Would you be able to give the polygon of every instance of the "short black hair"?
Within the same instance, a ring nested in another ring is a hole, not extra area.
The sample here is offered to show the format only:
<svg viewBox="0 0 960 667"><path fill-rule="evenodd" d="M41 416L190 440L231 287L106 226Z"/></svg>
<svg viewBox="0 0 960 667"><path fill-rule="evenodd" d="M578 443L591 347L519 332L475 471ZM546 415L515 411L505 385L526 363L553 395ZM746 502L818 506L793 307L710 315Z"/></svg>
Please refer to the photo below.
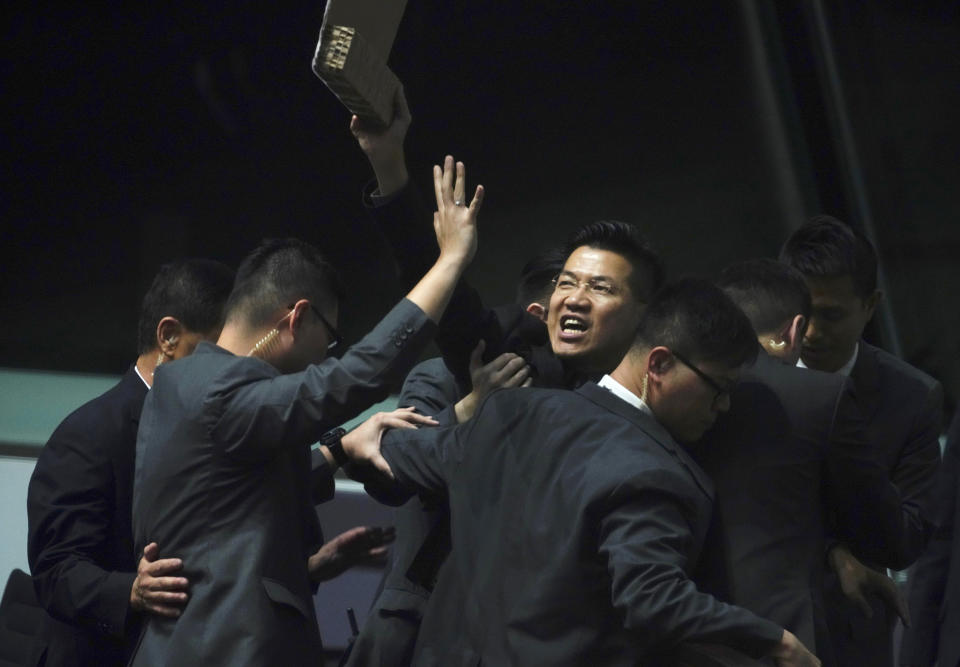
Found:
<svg viewBox="0 0 960 667"><path fill-rule="evenodd" d="M166 316L174 317L187 329L193 332L209 332L223 326L226 302L234 279L234 271L224 264L209 259L189 258L166 263L159 269L142 301L138 326L138 354L145 354L157 347L156 332L159 321Z"/></svg>
<svg viewBox="0 0 960 667"><path fill-rule="evenodd" d="M277 309L285 307L304 297L319 307L334 305L340 302L343 292L340 281L334 268L314 246L294 238L279 239L266 239L241 262L226 308L228 321L240 320L252 325L260 325L272 317Z"/></svg>
<svg viewBox="0 0 960 667"><path fill-rule="evenodd" d="M799 314L809 321L812 306L810 292L803 275L790 266L772 259L764 258L743 261L728 266L722 271L717 284L745 313L758 334L772 331Z"/></svg>
<svg viewBox="0 0 960 667"><path fill-rule="evenodd" d="M578 248L586 246L592 248L614 252L624 257L632 266L630 286L635 299L647 304L664 283L666 273L663 261L650 246L637 228L633 225L625 222L609 220L602 220L586 224L575 231L564 245L566 259Z"/></svg>
<svg viewBox="0 0 960 667"><path fill-rule="evenodd" d="M692 360L717 362L733 368L755 360L758 349L757 339L750 322L741 309L718 287L709 281L698 278L684 278L668 283L658 292L642 314L634 347L650 348L664 346Z"/></svg>
<svg viewBox="0 0 960 667"><path fill-rule="evenodd" d="M780 260L796 269L806 277L830 277L850 275L859 296L865 299L877 289L877 254L872 244L860 233L845 223L829 215L820 215L810 219L792 234L781 249Z"/></svg>
<svg viewBox="0 0 960 667"><path fill-rule="evenodd" d="M524 307L535 302L547 306L553 290L553 280L562 270L568 254L562 248L553 247L531 258L522 268L516 294L516 303Z"/></svg>

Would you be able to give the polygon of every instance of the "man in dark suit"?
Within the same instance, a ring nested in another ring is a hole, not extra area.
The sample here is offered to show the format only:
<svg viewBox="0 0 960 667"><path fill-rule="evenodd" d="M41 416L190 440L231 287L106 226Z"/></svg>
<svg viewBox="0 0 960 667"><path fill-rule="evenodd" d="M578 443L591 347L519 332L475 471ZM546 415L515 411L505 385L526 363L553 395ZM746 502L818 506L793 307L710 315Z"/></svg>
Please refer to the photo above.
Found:
<svg viewBox="0 0 960 667"><path fill-rule="evenodd" d="M350 652L346 665L360 667L368 665L409 665L419 628L419 623L436 575L446 556L449 514L444 502L427 502L415 496L396 511L397 541L393 548L380 591ZM471 359L471 390L466 396L441 358L430 359L417 365L405 379L398 405L413 407L419 414L433 416L440 425L453 425L473 414L477 406L493 389L532 385L528 366L523 357L513 352L505 352L485 365L481 361L484 344L480 341ZM553 289L553 279L563 267L564 253L559 249L552 249L531 259L523 268L518 285L516 303L526 305L525 311L542 321ZM515 329L530 326L521 319L513 330L505 325L512 315L508 314L503 319L505 329L514 331L518 340L527 341L530 337ZM541 344L547 343L545 334Z"/></svg>
<svg viewBox="0 0 960 667"><path fill-rule="evenodd" d="M436 167L440 255L432 269L372 332L338 359L324 359L327 349L336 342L337 292L331 268L315 248L294 240L266 242L242 263L227 306L227 319L216 346L204 344L188 359L163 367L145 404L138 440L134 495L134 535L137 546L153 539L182 556L192 599L176 621L154 618L147 623L131 662L135 665L264 664L313 665L323 660L311 594L312 584L322 577L323 555L319 550L320 533L311 497L310 447L321 435L384 397L400 381L429 341L433 330L476 246L476 216L483 196L480 189L469 207L453 204L453 160L448 157L442 172ZM430 421L403 410L372 421L374 427ZM344 461L333 439L320 449L332 468Z"/></svg>
<svg viewBox="0 0 960 667"><path fill-rule="evenodd" d="M912 624L904 633L900 655L900 667L956 667L960 666L960 635L956 630L960 625L960 530L957 525L957 519L960 515L960 409L955 414L949 431L931 508L935 530L927 549L911 571L909 596Z"/></svg>
<svg viewBox="0 0 960 667"><path fill-rule="evenodd" d="M143 403L157 365L189 355L200 341L216 339L223 322L223 307L232 285L233 271L220 263L207 260L183 260L162 266L142 301L138 330L138 359L115 387L74 411L59 425L40 454L28 488L27 507L29 524L28 555L38 598L49 613L45 665L125 665L145 613L176 615L186 599L186 580L177 575L178 559L155 560L157 547L150 544L138 568L131 530L131 502L136 434Z"/></svg>
<svg viewBox="0 0 960 667"><path fill-rule="evenodd" d="M644 662L686 640L727 644L755 656L773 654L781 665L820 664L787 630L698 591L688 577L701 547L710 512L712 484L679 443L697 439L729 405L729 394L742 366L756 355L756 341L747 319L721 291L704 281L685 280L664 288L653 298L640 323L635 343L612 374L575 390L515 389L492 392L473 419L456 427L389 432L382 440L345 437L347 453L393 474L398 484L423 494L448 497L452 515L454 545L449 564L465 593L461 609L463 632L449 642L444 655L417 652L413 664L582 665L632 665ZM450 614L434 615L431 601L421 632L445 632Z"/></svg>
<svg viewBox="0 0 960 667"><path fill-rule="evenodd" d="M780 262L762 259L734 264L723 271L718 283L749 318L762 349L755 363L744 371L727 411L691 452L717 486L713 522L695 580L720 598L746 608L791 630L828 665L835 665L826 627L822 578L828 533L877 547L899 539L899 498L865 438L865 424L849 382L841 376L797 368L805 326L810 317L810 296L802 275ZM835 516L829 527L825 520L828 509ZM895 599L893 584L882 590Z"/></svg>
<svg viewBox="0 0 960 667"><path fill-rule="evenodd" d="M800 365L822 371L850 376L867 422L867 438L876 448L876 453L900 494L900 536L879 558L864 558L864 564L881 573L884 567L901 570L912 564L924 549L929 533L929 517L926 506L940 459L938 437L941 429L942 389L937 381L899 359L861 340L862 334L882 295L877 288L877 256L869 240L832 216L820 216L803 225L785 242L780 259L804 275L812 296L812 317L804 337ZM839 664L854 667L865 665L880 667L893 664L892 633L896 615L873 596L865 609L856 582L864 580L861 559L844 544L832 547L825 591L830 632Z"/></svg>

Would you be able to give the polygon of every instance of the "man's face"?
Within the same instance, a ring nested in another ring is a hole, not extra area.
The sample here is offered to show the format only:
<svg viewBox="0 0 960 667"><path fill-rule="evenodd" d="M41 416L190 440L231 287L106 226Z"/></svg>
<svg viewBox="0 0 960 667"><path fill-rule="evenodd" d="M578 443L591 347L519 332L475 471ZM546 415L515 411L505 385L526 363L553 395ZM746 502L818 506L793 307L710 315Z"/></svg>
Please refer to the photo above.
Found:
<svg viewBox="0 0 960 667"><path fill-rule="evenodd" d="M678 442L695 442L712 426L719 414L728 410L730 406L730 392L740 377L740 367L731 368L721 363L689 360L706 378L702 377L674 356L670 370L661 376L659 391L650 399L656 402L651 405L659 421Z"/></svg>
<svg viewBox="0 0 960 667"><path fill-rule="evenodd" d="M801 356L807 367L832 373L838 370L850 359L866 325L872 316L879 298L879 291L864 299L858 294L850 274L830 277L806 277L812 300L811 319L804 337Z"/></svg>
<svg viewBox="0 0 960 667"><path fill-rule="evenodd" d="M585 373L606 373L615 368L632 342L643 308L635 299L628 282L632 272L632 266L624 257L614 252L583 246L574 251L567 259L549 303L547 325L553 352L572 368Z"/></svg>
<svg viewBox="0 0 960 667"><path fill-rule="evenodd" d="M334 340L333 333L312 307L308 307L302 312L300 325L293 344L285 356L285 360L278 365L284 373L299 372L305 369L310 365L320 363L326 358L329 346ZM336 328L338 320L338 309L336 304L324 308L320 311L328 323Z"/></svg>

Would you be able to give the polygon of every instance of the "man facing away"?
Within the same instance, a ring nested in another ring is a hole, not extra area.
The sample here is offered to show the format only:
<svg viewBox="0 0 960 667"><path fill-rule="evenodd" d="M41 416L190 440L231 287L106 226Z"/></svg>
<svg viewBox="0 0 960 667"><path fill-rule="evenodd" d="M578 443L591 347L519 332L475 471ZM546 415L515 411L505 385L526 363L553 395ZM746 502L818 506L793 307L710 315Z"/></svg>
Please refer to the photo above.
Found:
<svg viewBox="0 0 960 667"><path fill-rule="evenodd" d="M139 631L141 618L147 613L176 616L186 599L186 580L177 575L178 559L156 560L157 544L149 544L138 568L132 537L131 511L136 435L142 406L158 365L188 356L201 340L216 340L223 323L223 309L233 281L233 271L221 263L202 259L174 261L161 267L143 299L138 326L138 358L116 386L76 410L59 425L40 454L28 488L27 506L29 526L28 553L38 599L48 612L46 662L48 666L125 664Z"/></svg>
<svg viewBox="0 0 960 667"><path fill-rule="evenodd" d="M461 632L442 655L417 652L412 664L613 665L656 664L656 656L685 641L723 643L755 656L774 655L781 666L820 664L790 632L741 608L728 605L698 591L689 576L699 554L710 513L713 486L681 444L698 439L727 408L741 366L755 358L757 341L744 314L718 289L704 281L686 280L664 287L645 310L632 346L612 373L573 391L531 388L493 391L470 422L458 426L388 432L383 438L344 438L349 456L369 462L395 477L398 485L422 494L448 497L453 525L450 567L463 589ZM430 606L421 633L444 632L451 618L432 616Z"/></svg>
<svg viewBox="0 0 960 667"><path fill-rule="evenodd" d="M748 316L762 348L755 363L745 369L731 397L731 408L691 451L717 487L712 526L696 578L698 583L728 602L740 605L791 630L828 665L834 664L826 625L822 586L823 565L828 538L842 537L858 549L877 548L899 539L899 497L866 440L865 425L850 382L841 376L797 368L803 333L810 316L810 296L802 274L772 259L757 259L728 266L722 273L718 284ZM896 600L896 593L887 578L876 576L881 592Z"/></svg>
<svg viewBox="0 0 960 667"><path fill-rule="evenodd" d="M929 533L928 499L940 459L939 441L943 394L940 383L912 366L862 340L863 331L882 297L877 287L877 255L869 241L847 225L829 216L818 216L800 227L784 244L779 258L804 275L812 296L812 316L803 340L800 365L814 369L849 376L863 408L868 439L899 492L902 529L898 540L879 557L865 563L880 573L885 567L902 570L914 562L924 549ZM827 573L826 594L830 632L840 665L881 667L893 664L891 635L896 616L873 597L871 610L862 610L843 593L854 590L864 568L842 543L829 552L833 573Z"/></svg>
<svg viewBox="0 0 960 667"><path fill-rule="evenodd" d="M392 551L380 591L356 640L351 647L347 665L359 667L367 665L409 665L419 628L420 619L447 550L449 513L444 502L425 502L414 496L396 511L397 542ZM471 361L471 389L466 396L440 357L417 364L404 381L398 405L414 407L419 414L433 416L440 425L452 425L474 413L478 404L492 389L532 385L528 364L521 355L506 351L485 365L480 361L484 346L482 341L474 351ZM524 344L531 338L526 331L530 326L541 325L541 346L547 342L542 323L553 288L553 280L563 266L564 253L559 249L552 249L532 259L523 267L517 290L516 304L524 306L523 314L529 313L537 319L534 323L509 314L502 321L517 323L508 330Z"/></svg>
<svg viewBox="0 0 960 667"><path fill-rule="evenodd" d="M328 348L340 337L335 331L339 300L331 267L315 248L295 240L265 242L243 261L227 306L226 322L216 345L203 344L191 358L167 365L157 373L155 388L146 402L138 438L133 517L136 545L155 540L183 558L185 576L191 581L191 598L177 621L156 618L147 623L130 664L314 665L323 660L311 593L321 563L319 528L311 496L333 493L329 476L326 489L315 489L310 474L310 446L329 430L381 399L401 380L425 347L459 277L476 250L476 216L483 196L480 187L469 207L453 204L453 159L448 157L443 168L434 168L439 208L434 222L441 253L433 267L377 327L339 359L324 359ZM371 422L392 425L429 421L402 410ZM338 441L320 449L332 465L342 462Z"/></svg>

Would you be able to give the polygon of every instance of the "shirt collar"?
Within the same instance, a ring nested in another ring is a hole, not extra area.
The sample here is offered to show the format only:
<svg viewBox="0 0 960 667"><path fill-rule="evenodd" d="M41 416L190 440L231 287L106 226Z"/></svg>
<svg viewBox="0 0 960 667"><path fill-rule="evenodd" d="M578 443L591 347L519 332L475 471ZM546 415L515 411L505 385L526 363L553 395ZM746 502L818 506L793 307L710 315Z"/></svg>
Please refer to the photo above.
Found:
<svg viewBox="0 0 960 667"><path fill-rule="evenodd" d="M608 374L602 377L597 384L602 387L608 390L621 399L652 417L654 416L649 406L639 397L629 390Z"/></svg>
<svg viewBox="0 0 960 667"><path fill-rule="evenodd" d="M137 367L135 363L134 365L134 369L137 375L147 388L148 390L152 387L150 385L143 376Z"/></svg>
<svg viewBox="0 0 960 667"><path fill-rule="evenodd" d="M839 369L835 372L846 377L849 377L857 359L859 350L859 341L855 346L855 348L850 359ZM802 368L807 368L809 367L803 363L802 358L797 361L797 367Z"/></svg>

